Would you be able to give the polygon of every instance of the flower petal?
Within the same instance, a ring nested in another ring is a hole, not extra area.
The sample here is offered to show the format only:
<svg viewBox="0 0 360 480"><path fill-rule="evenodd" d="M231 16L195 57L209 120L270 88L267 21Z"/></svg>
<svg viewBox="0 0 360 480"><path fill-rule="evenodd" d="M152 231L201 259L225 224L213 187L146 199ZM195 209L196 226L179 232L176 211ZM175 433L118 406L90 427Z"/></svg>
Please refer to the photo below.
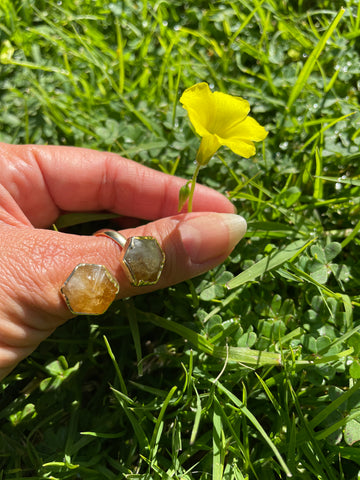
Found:
<svg viewBox="0 0 360 480"><path fill-rule="evenodd" d="M196 160L199 165L206 165L221 145L221 143L216 135L205 135L202 139L196 156Z"/></svg>
<svg viewBox="0 0 360 480"><path fill-rule="evenodd" d="M240 97L233 96L219 92L214 92L213 95L214 110L212 113L212 121L209 125L209 131L220 136L228 136L224 133L229 129L231 130L244 121L250 110L250 106L248 101Z"/></svg>
<svg viewBox="0 0 360 480"><path fill-rule="evenodd" d="M268 133L254 118L250 117L246 117L240 124L233 124L231 127L230 125L223 129L222 135L218 134L224 139L228 139L232 140L239 139L253 141L261 141L265 139Z"/></svg>
<svg viewBox="0 0 360 480"><path fill-rule="evenodd" d="M196 132L201 136L207 135L210 133L208 129L209 122L211 121L214 110L213 103L213 95L207 83L203 82L191 87L185 90L180 98L180 102L187 111L191 122L194 127Z"/></svg>
<svg viewBox="0 0 360 480"><path fill-rule="evenodd" d="M224 145L231 149L236 154L245 158L249 158L254 155L255 155L256 151L255 145L251 140L235 139L228 140L230 139L223 140L225 139L220 139L221 143L221 145Z"/></svg>

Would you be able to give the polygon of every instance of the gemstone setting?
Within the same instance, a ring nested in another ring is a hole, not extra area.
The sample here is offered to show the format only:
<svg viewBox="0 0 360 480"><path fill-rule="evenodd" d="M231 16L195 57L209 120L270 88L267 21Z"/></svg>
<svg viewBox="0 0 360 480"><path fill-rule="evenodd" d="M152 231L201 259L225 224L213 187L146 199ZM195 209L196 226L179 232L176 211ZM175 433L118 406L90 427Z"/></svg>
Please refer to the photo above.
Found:
<svg viewBox="0 0 360 480"><path fill-rule="evenodd" d="M121 255L122 264L127 275L132 285L137 286L153 285L157 283L159 279L163 269L165 261L165 255L159 244L155 238L150 236L135 236L129 238L126 242Z"/></svg>
<svg viewBox="0 0 360 480"><path fill-rule="evenodd" d="M60 290L70 311L76 315L99 315L104 313L114 300L119 290L119 285L117 281L104 265L92 264L78 264L74 269L63 285Z"/></svg>

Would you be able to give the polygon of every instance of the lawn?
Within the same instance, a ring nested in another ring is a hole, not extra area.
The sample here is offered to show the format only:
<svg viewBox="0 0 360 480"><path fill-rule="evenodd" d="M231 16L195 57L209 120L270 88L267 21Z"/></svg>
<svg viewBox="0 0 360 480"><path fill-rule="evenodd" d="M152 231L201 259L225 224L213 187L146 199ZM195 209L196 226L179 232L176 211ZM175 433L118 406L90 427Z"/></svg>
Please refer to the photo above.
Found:
<svg viewBox="0 0 360 480"><path fill-rule="evenodd" d="M0 0L0 142L73 145L116 152L154 168L190 179L195 169L194 161L199 141L179 100L184 89L204 80L214 90L246 98L251 103L251 115L270 132L265 141L257 145L257 156L245 160L223 147L200 172L198 181L225 193L248 222L248 233L224 264L202 276L159 292L116 302L104 316L76 318L60 328L0 385L0 479L59 479L232 480L253 479L350 480L360 478L360 167L360 52L360 3L356 1L261 0L209 1L150 0L107 2L100 0ZM108 220L89 221L87 216L60 218L56 228L83 233L94 231Z"/></svg>

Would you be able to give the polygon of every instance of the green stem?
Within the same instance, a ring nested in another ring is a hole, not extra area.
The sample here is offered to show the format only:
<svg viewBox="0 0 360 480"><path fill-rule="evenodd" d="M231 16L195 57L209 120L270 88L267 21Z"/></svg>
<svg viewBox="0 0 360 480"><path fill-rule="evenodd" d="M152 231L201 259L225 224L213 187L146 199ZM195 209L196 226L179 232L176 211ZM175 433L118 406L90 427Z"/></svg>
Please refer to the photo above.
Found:
<svg viewBox="0 0 360 480"><path fill-rule="evenodd" d="M193 197L195 189L197 177L200 170L201 166L200 164L197 164L197 166L195 170L192 178L190 192L188 202L188 212L192 212L192 209Z"/></svg>

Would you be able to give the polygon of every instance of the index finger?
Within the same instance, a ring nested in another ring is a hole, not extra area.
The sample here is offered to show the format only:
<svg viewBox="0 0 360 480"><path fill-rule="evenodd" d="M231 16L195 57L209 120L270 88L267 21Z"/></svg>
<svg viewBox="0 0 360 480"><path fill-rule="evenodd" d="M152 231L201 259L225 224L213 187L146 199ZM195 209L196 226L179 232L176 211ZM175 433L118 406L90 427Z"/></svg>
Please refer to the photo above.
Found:
<svg viewBox="0 0 360 480"><path fill-rule="evenodd" d="M112 153L74 147L29 145L19 146L1 144L0 149L0 167L3 173L1 182L9 191L29 220L36 226L46 226L54 222L61 211L109 211L123 215L151 220L169 216L177 213L179 189L187 180L157 171ZM214 190L204 186L197 185L195 192L193 206L193 211L211 211L223 213L234 213L234 207L228 199Z"/></svg>

